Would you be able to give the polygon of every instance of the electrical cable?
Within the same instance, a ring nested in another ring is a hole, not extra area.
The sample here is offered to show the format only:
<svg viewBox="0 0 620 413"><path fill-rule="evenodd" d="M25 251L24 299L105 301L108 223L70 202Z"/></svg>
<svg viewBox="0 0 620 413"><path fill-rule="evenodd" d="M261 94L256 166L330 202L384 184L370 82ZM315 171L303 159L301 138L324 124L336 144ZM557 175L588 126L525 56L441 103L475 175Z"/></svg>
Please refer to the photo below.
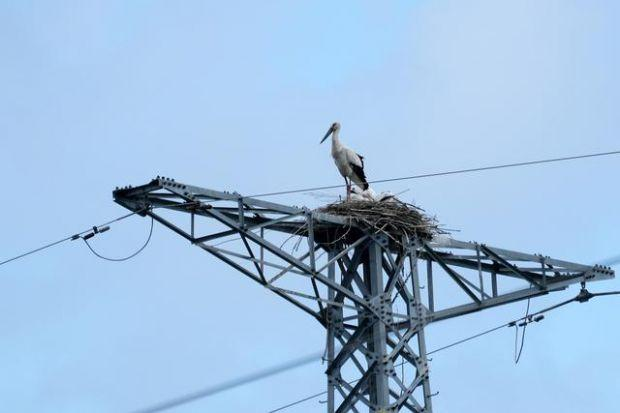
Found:
<svg viewBox="0 0 620 413"><path fill-rule="evenodd" d="M283 364L269 369L242 377L163 402L144 409L138 410L132 413L155 413L171 409L197 400L203 398L255 381L322 359L323 351L321 351ZM428 352L427 355L431 355L458 345L486 335L506 327L511 326L518 322L537 315L547 312L576 300L576 298L552 306L532 314L527 317L522 317L518 319L468 337ZM270 411L268 413L274 413L295 405L320 396L326 394L328 391L323 391ZM352 384L359 380L354 380L348 384Z"/></svg>
<svg viewBox="0 0 620 413"><path fill-rule="evenodd" d="M526 330L528 323L524 322L522 326L522 331L521 342L519 350L517 351L518 334L519 326L518 324L515 324L515 364L518 364L520 360L523 351L525 338ZM529 312L531 299L528 297L526 311L524 319L526 320L529 316Z"/></svg>
<svg viewBox="0 0 620 413"><path fill-rule="evenodd" d="M135 411L132 413L155 413L171 409L194 401L203 398L258 380L275 375L282 372L302 366L321 359L322 352L317 352L276 366L228 381L200 390L157 404L147 408Z"/></svg>
<svg viewBox="0 0 620 413"><path fill-rule="evenodd" d="M620 154L620 150L606 152L522 162L430 173L369 181L370 184L391 182L457 174L468 173L557 162L597 157L607 156ZM164 410L244 384L271 375L308 363L318 357L312 355L313 359L305 358L300 364L288 363L263 373L259 373L231 382L185 396L139 412L156 412ZM144 210L144 209L124 215L100 225L45 245L1 262L0 266L46 249L67 241L82 238L85 243L93 254L102 259L110 261L125 261L134 257L144 250L151 240L153 228L153 220L151 216L151 227L146 242L134 253L124 258L109 258L97 253L83 236L92 230L97 233L97 229L125 219ZM326 186L258 194L250 196L255 198L321 190L341 188L343 184ZM490 333L512 324L512 322L494 328L432 351L428 355L447 349ZM538 312L514 321L521 321L550 310L577 300L576 298ZM322 392L304 399L287 407L312 399L326 393ZM608 293L599 293L591 296L619 294L620 292L610 292ZM523 339L522 338L521 351L523 347ZM278 409L271 412L282 410Z"/></svg>
<svg viewBox="0 0 620 413"><path fill-rule="evenodd" d="M315 394L288 404L280 407L273 410L271 410L267 413L275 413L286 409L302 403L309 400L319 397L327 393L327 391L323 391ZM347 383L351 385L355 383L360 380L355 380Z"/></svg>
<svg viewBox="0 0 620 413"><path fill-rule="evenodd" d="M369 181L369 183L381 183L424 178L457 174L485 171L490 170L557 162L581 159L614 155L620 154L620 150L613 151L572 156L513 163L448 171L385 179ZM74 240L76 236L80 236L90 231L90 229L86 230L32 250L1 262L0 266L54 246L69 240ZM332 185L326 186L275 192L257 194L249 196L256 198L320 190L341 188L344 185ZM100 225L98 226L103 226L111 224L143 211L139 210Z"/></svg>
<svg viewBox="0 0 620 413"><path fill-rule="evenodd" d="M258 372L232 380L201 390L160 403L147 408L135 411L132 413L155 413L167 410L228 390L292 369L317 361L322 360L323 350L292 361ZM437 353L475 339L492 333L506 327L512 327L523 320L528 323L541 321L543 314L576 301L584 302L596 296L613 295L620 295L620 291L596 293L590 293L583 289L576 297L561 302L528 315L495 327L427 352L427 356ZM325 394L326 390L277 408L267 413L275 413ZM347 383L352 384L360 380L358 379ZM405 362L394 366L399 366Z"/></svg>
<svg viewBox="0 0 620 413"><path fill-rule="evenodd" d="M99 228L107 226L125 219L136 214L143 212L143 210L138 210L140 211L135 211L104 223L75 234L71 235L59 240L42 246L24 253L0 262L0 266L8 263L25 257L49 248L69 240L75 240L79 238L83 235L93 231L93 228Z"/></svg>
<svg viewBox="0 0 620 413"><path fill-rule="evenodd" d="M536 319L536 317L553 310L568 304L579 300L583 293L583 289L578 296L569 300L564 301L539 311L512 321L484 331L466 338L428 352L427 356L450 348L455 346L489 334L504 328L515 326L518 322L526 320L527 323L540 321L543 319L541 318ZM327 393L327 390L313 395L306 397L269 411L268 413L275 413L286 409L317 397L319 397ZM593 293L588 293L590 298L597 296L612 295L620 295L620 291L612 291L614 292ZM347 383L351 385L360 380L357 379ZM401 364L398 364L393 367L399 366Z"/></svg>
<svg viewBox="0 0 620 413"><path fill-rule="evenodd" d="M153 217L151 217L151 221L150 230L147 238L143 245L135 252L128 256L120 258L112 258L106 257L96 252L90 244L86 238L82 237L82 239L86 245L95 256L104 260L115 262L119 262L126 261L133 258L139 254L147 247L150 242L153 233L154 221Z"/></svg>
<svg viewBox="0 0 620 413"><path fill-rule="evenodd" d="M454 170L448 171L430 173L401 177L368 181L369 184L382 183L433 177L492 170L535 165L540 164L551 163L574 160L597 157L616 155L620 154L620 150L613 151L562 157L512 163ZM254 198L265 197L305 192L340 188L345 186L340 184L338 185L332 185L282 191L271 192L252 195L248 197Z"/></svg>
<svg viewBox="0 0 620 413"><path fill-rule="evenodd" d="M457 341L442 347L436 349L427 353L427 356L450 348L464 343L499 330L506 327L510 325L510 323L504 323L504 324L463 339ZM327 393L327 391L323 391L321 392L304 398L288 404L269 411L266 413L275 413L286 409L317 397L319 397ZM346 383L350 385L355 384L360 379L357 379ZM395 365L394 367L402 366L407 363L402 362Z"/></svg>

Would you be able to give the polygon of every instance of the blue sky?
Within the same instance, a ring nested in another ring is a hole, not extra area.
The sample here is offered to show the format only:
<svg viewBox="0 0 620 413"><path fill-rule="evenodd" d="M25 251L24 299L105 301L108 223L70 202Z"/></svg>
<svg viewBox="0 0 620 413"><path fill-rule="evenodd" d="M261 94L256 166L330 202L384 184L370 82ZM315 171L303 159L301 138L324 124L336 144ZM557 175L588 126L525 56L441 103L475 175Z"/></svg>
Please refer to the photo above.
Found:
<svg viewBox="0 0 620 413"><path fill-rule="evenodd" d="M158 174L209 188L254 193L341 182L326 147L317 144L331 121L342 122L341 138L366 157L369 178L376 179L466 167L619 149L620 57L618 41L620 5L613 1L458 1L438 0L385 2L229 2L99 1L64 2L0 1L0 129L1 133L0 174L3 178L0 257L8 257L125 213L110 197L114 186L144 183ZM0 410L19 412L126 412L321 349L325 341L320 326L281 300L157 225L150 245L137 259L121 264L98 261L80 243L68 243L0 268ZM412 181L377 188L398 191L436 215L447 227L461 229L457 238L587 263L620 253L617 180L620 158L610 157L553 165ZM523 359L516 368L512 361L513 333L507 330L435 355L430 370L436 411L520 412L525 411L616 412L619 383L617 300L610 298L565 308L529 330ZM324 389L323 366L317 363L180 408L177 412L263 412ZM524 302L429 327L427 337L430 349L518 317L524 312ZM97 250L119 257L135 250L148 234L148 221L133 217L94 241ZM318 198L298 193L273 199L288 204L319 206ZM535 309L576 294L575 289L532 302ZM289 411L314 413L324 408L315 399ZM610 281L591 290L620 289L618 281Z"/></svg>

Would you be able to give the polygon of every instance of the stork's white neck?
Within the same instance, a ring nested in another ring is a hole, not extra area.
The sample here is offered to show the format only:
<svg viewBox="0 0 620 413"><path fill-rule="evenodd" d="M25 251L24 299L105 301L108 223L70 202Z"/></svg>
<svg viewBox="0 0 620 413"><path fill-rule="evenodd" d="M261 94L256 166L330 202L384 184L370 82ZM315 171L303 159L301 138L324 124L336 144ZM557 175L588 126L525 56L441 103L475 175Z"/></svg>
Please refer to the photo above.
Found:
<svg viewBox="0 0 620 413"><path fill-rule="evenodd" d="M332 135L332 152L339 150L341 147L342 149L342 145L339 138L339 129L335 129Z"/></svg>

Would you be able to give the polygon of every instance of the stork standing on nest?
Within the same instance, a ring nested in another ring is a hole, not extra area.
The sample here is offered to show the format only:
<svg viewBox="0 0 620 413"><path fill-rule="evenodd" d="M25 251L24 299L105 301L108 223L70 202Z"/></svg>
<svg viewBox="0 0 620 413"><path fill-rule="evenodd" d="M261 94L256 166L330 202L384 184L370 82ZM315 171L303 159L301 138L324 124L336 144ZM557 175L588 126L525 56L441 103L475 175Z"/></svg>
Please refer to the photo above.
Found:
<svg viewBox="0 0 620 413"><path fill-rule="evenodd" d="M351 191L351 181L364 190L368 190L369 186L364 171L364 158L351 149L345 146L340 142L339 135L340 125L338 122L334 122L329 129L321 141L322 144L331 134L332 138L332 144L331 153L335 163L341 175L344 177L347 189L347 201L350 201Z"/></svg>

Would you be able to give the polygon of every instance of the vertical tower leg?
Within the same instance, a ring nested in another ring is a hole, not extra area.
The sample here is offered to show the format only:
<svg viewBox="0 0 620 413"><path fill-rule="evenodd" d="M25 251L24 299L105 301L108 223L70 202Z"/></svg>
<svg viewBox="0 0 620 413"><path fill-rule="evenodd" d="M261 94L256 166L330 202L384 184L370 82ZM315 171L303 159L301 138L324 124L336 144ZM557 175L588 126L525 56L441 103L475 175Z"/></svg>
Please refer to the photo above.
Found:
<svg viewBox="0 0 620 413"><path fill-rule="evenodd" d="M417 413L431 413L431 394L428 379L428 367L424 337L426 310L422 304L415 246L406 244L399 251L389 250L386 238L375 237L368 242L357 247L351 256L340 251L330 252L330 261L342 256L336 261L342 272L338 285L356 296L358 300L347 300L342 293L333 291L328 294L327 319L327 332L328 388L327 403L328 413L362 412L383 413L405 411ZM335 280L335 267L328 267L328 276Z"/></svg>
<svg viewBox="0 0 620 413"><path fill-rule="evenodd" d="M373 317L370 329L369 346L370 353L367 357L371 366L374 366L374 371L371 377L369 386L370 400L374 404L376 411L387 411L389 403L388 363L387 352L387 335L386 326L383 320ZM383 279L382 258L382 249L376 241L369 245L367 259L364 265L364 281L370 288L370 295L369 299L372 304L372 308L379 312L382 315L387 313L385 300L383 292L384 286Z"/></svg>
<svg viewBox="0 0 620 413"><path fill-rule="evenodd" d="M421 294L420 279L418 269L418 261L416 252L412 245L409 251L409 258L415 313L415 317L418 324L417 339L418 343L419 359L420 366L418 368L418 373L424 376L422 382L424 401L424 413L432 413L432 395L430 387L428 361L424 330L425 324L424 310L421 299ZM427 281L432 285L432 275L429 270Z"/></svg>
<svg viewBox="0 0 620 413"><path fill-rule="evenodd" d="M337 308L333 305L329 304L327 308L327 334L326 355L328 366L330 365L334 359L335 351L335 332L336 326ZM327 413L334 413L335 405L335 378L329 374L327 376ZM331 281L335 281L335 263L332 262L328 267L328 276ZM335 297L335 293L333 289L328 289L328 300L332 303ZM330 249L328 256L330 262L332 261L335 255L334 251Z"/></svg>

